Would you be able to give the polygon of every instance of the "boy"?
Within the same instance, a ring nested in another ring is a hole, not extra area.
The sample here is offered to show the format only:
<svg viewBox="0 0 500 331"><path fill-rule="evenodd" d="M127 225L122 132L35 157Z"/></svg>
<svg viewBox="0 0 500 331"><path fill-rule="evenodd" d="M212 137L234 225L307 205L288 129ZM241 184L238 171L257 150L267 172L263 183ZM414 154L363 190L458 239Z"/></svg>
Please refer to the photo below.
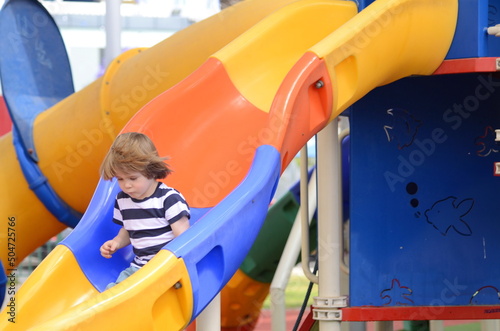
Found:
<svg viewBox="0 0 500 331"><path fill-rule="evenodd" d="M116 197L112 221L122 226L115 238L105 242L100 249L101 255L108 259L119 249L128 245L132 244L135 255L134 259L129 267L121 272L115 283L110 283L107 288L114 286L128 277L144 265L169 242L189 228L190 209L181 193L157 180L166 178L172 171L165 162L166 158L159 157L157 150L152 141L142 133L131 132L119 135L116 139L105 157L100 169L101 175L106 181L116 177L121 190Z"/></svg>

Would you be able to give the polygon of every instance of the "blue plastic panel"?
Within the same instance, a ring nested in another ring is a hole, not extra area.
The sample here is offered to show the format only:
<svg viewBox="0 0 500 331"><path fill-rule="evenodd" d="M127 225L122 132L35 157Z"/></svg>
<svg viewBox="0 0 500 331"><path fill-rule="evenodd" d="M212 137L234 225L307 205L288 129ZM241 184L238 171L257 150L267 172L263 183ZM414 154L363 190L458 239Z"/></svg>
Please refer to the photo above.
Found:
<svg viewBox="0 0 500 331"><path fill-rule="evenodd" d="M5 102L14 126L13 130L16 153L29 186L48 210L61 222L70 227L75 227L82 215L75 211L57 196L38 166L38 157L35 146L33 134L33 124L38 115L74 92L72 77L68 58L64 44L58 28L47 10L37 0L10 0L5 3L0 12L0 31L3 37L0 41L2 52L0 59L0 76Z"/></svg>
<svg viewBox="0 0 500 331"><path fill-rule="evenodd" d="M274 147L267 145L261 145L257 150L250 171L242 182L227 196L209 211L184 234L166 245L165 249L172 251L176 256L183 258L189 273L194 297L194 306L193 319L197 317L229 280L238 269L248 253L258 234L266 217L268 208L276 189L280 174L281 165L280 154Z"/></svg>
<svg viewBox="0 0 500 331"><path fill-rule="evenodd" d="M408 78L374 90L351 108L351 217L350 306L422 306L500 304L500 269L498 265L500 258L500 199L499 195L500 177L495 174L500 158L500 145L495 143L495 129L500 129L500 77L493 74L466 74L458 75Z"/></svg>
<svg viewBox="0 0 500 331"><path fill-rule="evenodd" d="M453 59L475 57L494 57L500 55L500 38L488 35L486 30L489 26L493 26L500 23L500 0L459 0L459 11L457 27L454 39L452 45L446 59Z"/></svg>
<svg viewBox="0 0 500 331"><path fill-rule="evenodd" d="M3 95L12 120L19 133L24 150L29 151L33 160L38 161L33 139L33 123L38 114L46 110L74 92L73 81L68 56L59 29L51 16L43 6L37 0L8 0L4 5L0 13L0 32L2 36L0 43L2 54L0 58L0 77L2 81Z"/></svg>

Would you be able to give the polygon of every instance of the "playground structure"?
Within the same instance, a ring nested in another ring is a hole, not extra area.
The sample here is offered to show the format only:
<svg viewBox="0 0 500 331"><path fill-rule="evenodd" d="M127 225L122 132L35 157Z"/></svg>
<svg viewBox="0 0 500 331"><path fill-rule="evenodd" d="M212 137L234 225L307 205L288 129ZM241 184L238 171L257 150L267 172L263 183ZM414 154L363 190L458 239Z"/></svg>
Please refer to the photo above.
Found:
<svg viewBox="0 0 500 331"><path fill-rule="evenodd" d="M378 0L374 2L326 1L246 1L181 31L153 48L130 50L117 58L102 77L78 93L72 92L71 77L57 29L37 1L13 0L5 4L0 15L0 27L5 35L17 36L1 45L6 50L0 62L4 95L15 124L14 131L0 138L2 173L2 218L12 220L14 230L0 229L1 242L15 232L15 253L18 261L68 225L76 226L72 234L51 253L15 295L14 323L0 319L2 330L93 329L97 326L127 329L163 327L178 331L194 321L221 291L224 328L235 328L253 324L269 286L240 268L261 229L280 174L311 137L318 133L318 232L319 278L306 270L309 277L318 282L319 295L311 312L321 330L337 329L343 320L498 319L496 252L489 248L497 229L492 219L497 214L493 188L496 175L495 115L498 42L485 29L497 23L499 3L492 1ZM99 257L98 246L117 229L109 221L117 184L98 180L97 167L116 133L141 130L154 140L162 154L170 154L175 173L167 183L183 192L193 209L193 227L164 248L148 265L111 291L103 291L105 286L130 260L130 251L123 251L110 262ZM338 246L342 219L341 181L336 117L346 111L351 118L352 174L350 205L351 240L349 304L340 291ZM15 269L6 250L0 252L6 273ZM235 299L235 294L251 288L253 297ZM466 260L479 270L461 273ZM466 156L466 165L459 166L449 161ZM19 65L36 57L36 68ZM471 169L481 177L465 180ZM52 52L40 52L40 46L48 44ZM33 23L31 35L25 30L27 21ZM34 220L43 223L33 231ZM46 64L58 62L57 70ZM9 306L1 314L8 317Z"/></svg>

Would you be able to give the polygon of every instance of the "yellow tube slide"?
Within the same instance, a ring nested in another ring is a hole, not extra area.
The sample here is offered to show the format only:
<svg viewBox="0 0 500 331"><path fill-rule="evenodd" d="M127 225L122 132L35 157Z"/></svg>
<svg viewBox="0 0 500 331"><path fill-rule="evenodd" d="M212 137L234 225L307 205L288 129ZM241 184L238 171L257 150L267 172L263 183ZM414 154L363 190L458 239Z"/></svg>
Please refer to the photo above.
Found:
<svg viewBox="0 0 500 331"><path fill-rule="evenodd" d="M270 31L278 22L264 22L239 38L213 55L223 63L233 82L243 95L265 111L269 110L279 86L289 72L285 69L290 67L289 58L283 59L279 54L279 50L285 48L292 53L309 51L325 61L331 79L335 105L332 119L372 89L410 75L431 75L441 63L448 52L454 34L458 12L458 0L378 0L344 24L307 49L297 47L307 45L308 39L300 33L303 27L297 26L292 19L282 29L285 35L279 39ZM260 74L266 75L266 84L261 83ZM239 56L240 50L248 54L253 56ZM254 68L268 68L262 73ZM259 34L258 42L253 32Z"/></svg>
<svg viewBox="0 0 500 331"><path fill-rule="evenodd" d="M113 61L104 76L39 115L34 122L34 141L39 159L39 167L57 194L70 206L81 213L85 211L99 179L98 166L115 136L134 114L149 101L184 78L203 63L211 54L223 47L268 14L294 0L250 0L235 5L207 19L178 32L166 40L148 50L136 49L126 52ZM8 219L15 220L15 229L10 230L5 226L0 227L0 242L7 242L7 236L15 230L16 236L15 254L16 262L11 265L5 265L5 269L13 268L38 247L63 230L65 226L52 216L29 188L18 164L12 141L12 133L0 137L0 164L2 165L0 195L2 202L0 206L0 216L6 223ZM5 264L9 256L8 246L4 245L0 250L0 259Z"/></svg>

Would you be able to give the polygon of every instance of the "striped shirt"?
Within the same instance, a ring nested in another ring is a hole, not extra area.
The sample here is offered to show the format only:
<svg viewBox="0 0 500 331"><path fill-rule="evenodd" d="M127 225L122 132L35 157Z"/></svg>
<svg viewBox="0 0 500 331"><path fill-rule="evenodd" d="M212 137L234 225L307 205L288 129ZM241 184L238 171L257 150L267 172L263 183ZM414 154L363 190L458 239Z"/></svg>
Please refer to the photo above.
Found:
<svg viewBox="0 0 500 331"><path fill-rule="evenodd" d="M128 232L135 256L131 265L139 267L143 266L169 242L174 238L171 226L173 223L185 216L189 218L190 214L189 206L180 192L164 184L159 182L155 192L150 196L142 200L135 199L123 192L119 192L116 197L113 218L113 222L124 227Z"/></svg>

